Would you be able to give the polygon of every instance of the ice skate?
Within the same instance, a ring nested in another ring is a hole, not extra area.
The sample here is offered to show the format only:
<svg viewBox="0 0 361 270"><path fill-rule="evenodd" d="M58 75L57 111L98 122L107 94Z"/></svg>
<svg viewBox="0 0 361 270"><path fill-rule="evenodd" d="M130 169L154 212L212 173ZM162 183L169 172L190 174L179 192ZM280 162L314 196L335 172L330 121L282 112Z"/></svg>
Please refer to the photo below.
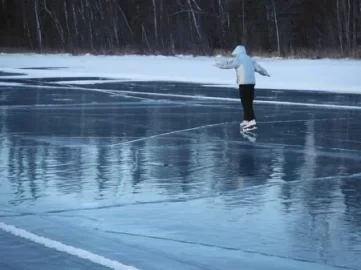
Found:
<svg viewBox="0 0 361 270"><path fill-rule="evenodd" d="M244 120L241 124L240 122L240 128L243 129L247 124L248 126L249 121Z"/></svg>
<svg viewBox="0 0 361 270"><path fill-rule="evenodd" d="M257 129L256 122L255 120L253 120L249 121L245 126L243 126L242 130L243 132L247 132Z"/></svg>

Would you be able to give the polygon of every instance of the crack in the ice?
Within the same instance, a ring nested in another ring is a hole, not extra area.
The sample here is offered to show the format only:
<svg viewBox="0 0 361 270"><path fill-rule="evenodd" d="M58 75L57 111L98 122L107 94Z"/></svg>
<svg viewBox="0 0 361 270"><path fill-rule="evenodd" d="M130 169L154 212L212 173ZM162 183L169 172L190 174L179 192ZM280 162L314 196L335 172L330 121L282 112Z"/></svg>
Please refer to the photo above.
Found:
<svg viewBox="0 0 361 270"><path fill-rule="evenodd" d="M251 254L255 254L263 256L271 257L290 260L309 263L315 264L326 265L341 269L356 270L352 268L344 266L329 264L323 264L319 262L303 259L289 257L276 255L267 253L239 248L223 246L198 242L184 240L169 238L157 236L146 235L142 234L132 233L118 231L106 230L102 230L96 229L106 233L114 234L131 236L166 241L179 243L181 244L198 245L203 247L207 247L219 249L242 252Z"/></svg>
<svg viewBox="0 0 361 270"><path fill-rule="evenodd" d="M318 178L302 179L291 181L286 181L270 183L266 183L261 185L256 185L248 187L238 190L225 193L212 193L212 194L195 197L183 198L179 198L164 200L150 201L129 203L108 205L91 207L78 208L66 209L52 210L41 212L25 212L19 213L15 215L0 215L1 218L10 217L15 217L32 216L54 214L59 214L64 213L97 210L108 209L125 207L132 206L140 206L150 204L154 204L177 203L186 202L205 199L217 198L219 196L229 196L236 193L257 190L257 189L271 187L281 185L291 185L303 182L305 182L331 180L335 179L336 180L350 179L357 178L361 177L361 172L349 175L340 175L321 177Z"/></svg>
<svg viewBox="0 0 361 270"><path fill-rule="evenodd" d="M155 204L168 203L185 202L194 200L210 198L214 196L207 195L202 196L193 198L179 198L167 200L150 201L144 202L127 203L121 204L116 204L100 206L92 207L76 208L68 209L52 210L41 212L25 212L21 213L18 215L1 215L0 217L13 217L32 216L48 214L53 214L70 212L85 211L96 210L107 209L125 207L130 206L134 206L150 204Z"/></svg>
<svg viewBox="0 0 361 270"><path fill-rule="evenodd" d="M313 148L318 149L320 149L315 151L316 152L309 153L305 150L303 146L297 145L284 144L274 143L266 143L258 142L260 143L251 144L255 146L255 147L267 149L272 148L272 149L276 148L280 148L284 149L285 152L291 152L300 153L306 155L312 155L332 157L340 158L361 159L361 157L359 158L354 155L350 154L346 152L352 153L356 153L361 154L361 150L356 150L341 148L335 148L319 147L317 146ZM242 145L249 145L249 142L245 141L226 140L229 144L230 143ZM329 151L327 153L327 150L331 150ZM322 151L319 150L324 150Z"/></svg>
<svg viewBox="0 0 361 270"><path fill-rule="evenodd" d="M214 127L227 124L227 122L220 122L222 123L211 124L195 127L186 129L178 130L173 131L159 134L151 135L153 136L144 137L137 139L123 142L114 144L109 145L111 146L116 146L128 144L136 142L143 141L156 138L170 135L175 134L177 134L190 131L197 130L205 128Z"/></svg>

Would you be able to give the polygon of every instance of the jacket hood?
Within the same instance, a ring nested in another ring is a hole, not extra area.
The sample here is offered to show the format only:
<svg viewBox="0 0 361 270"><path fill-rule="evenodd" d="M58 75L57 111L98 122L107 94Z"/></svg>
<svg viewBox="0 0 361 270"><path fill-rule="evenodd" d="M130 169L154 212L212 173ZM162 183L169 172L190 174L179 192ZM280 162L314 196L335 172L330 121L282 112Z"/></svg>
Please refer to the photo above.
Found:
<svg viewBox="0 0 361 270"><path fill-rule="evenodd" d="M236 47L232 53L232 56L236 56L242 54L246 54L247 52L246 53L246 48L243 46L240 45Z"/></svg>

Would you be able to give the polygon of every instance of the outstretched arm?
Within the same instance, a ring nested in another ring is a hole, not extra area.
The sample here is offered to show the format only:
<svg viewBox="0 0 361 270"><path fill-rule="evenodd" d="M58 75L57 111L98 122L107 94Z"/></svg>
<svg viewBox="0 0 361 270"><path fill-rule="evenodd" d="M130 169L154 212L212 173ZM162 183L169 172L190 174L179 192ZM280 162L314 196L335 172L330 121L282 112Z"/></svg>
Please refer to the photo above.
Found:
<svg viewBox="0 0 361 270"><path fill-rule="evenodd" d="M269 73L266 71L268 70L266 70L255 61L254 60L254 65L255 71L264 76L266 76L270 77Z"/></svg>
<svg viewBox="0 0 361 270"><path fill-rule="evenodd" d="M239 62L238 64L235 58L234 60L218 62L215 65L215 66L221 69L230 69L237 68L239 66Z"/></svg>

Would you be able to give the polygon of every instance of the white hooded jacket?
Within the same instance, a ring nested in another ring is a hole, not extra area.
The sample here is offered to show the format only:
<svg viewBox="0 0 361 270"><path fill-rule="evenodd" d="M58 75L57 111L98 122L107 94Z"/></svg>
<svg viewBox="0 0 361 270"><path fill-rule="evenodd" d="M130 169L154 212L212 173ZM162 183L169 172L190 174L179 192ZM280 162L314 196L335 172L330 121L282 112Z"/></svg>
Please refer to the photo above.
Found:
<svg viewBox="0 0 361 270"><path fill-rule="evenodd" d="M235 69L237 77L237 84L242 85L251 84L255 85L256 82L255 77L255 71L264 76L270 76L266 70L262 67L253 59L248 55L244 46L237 46L231 54L236 58L230 61L225 61L216 63L216 67L223 69Z"/></svg>

